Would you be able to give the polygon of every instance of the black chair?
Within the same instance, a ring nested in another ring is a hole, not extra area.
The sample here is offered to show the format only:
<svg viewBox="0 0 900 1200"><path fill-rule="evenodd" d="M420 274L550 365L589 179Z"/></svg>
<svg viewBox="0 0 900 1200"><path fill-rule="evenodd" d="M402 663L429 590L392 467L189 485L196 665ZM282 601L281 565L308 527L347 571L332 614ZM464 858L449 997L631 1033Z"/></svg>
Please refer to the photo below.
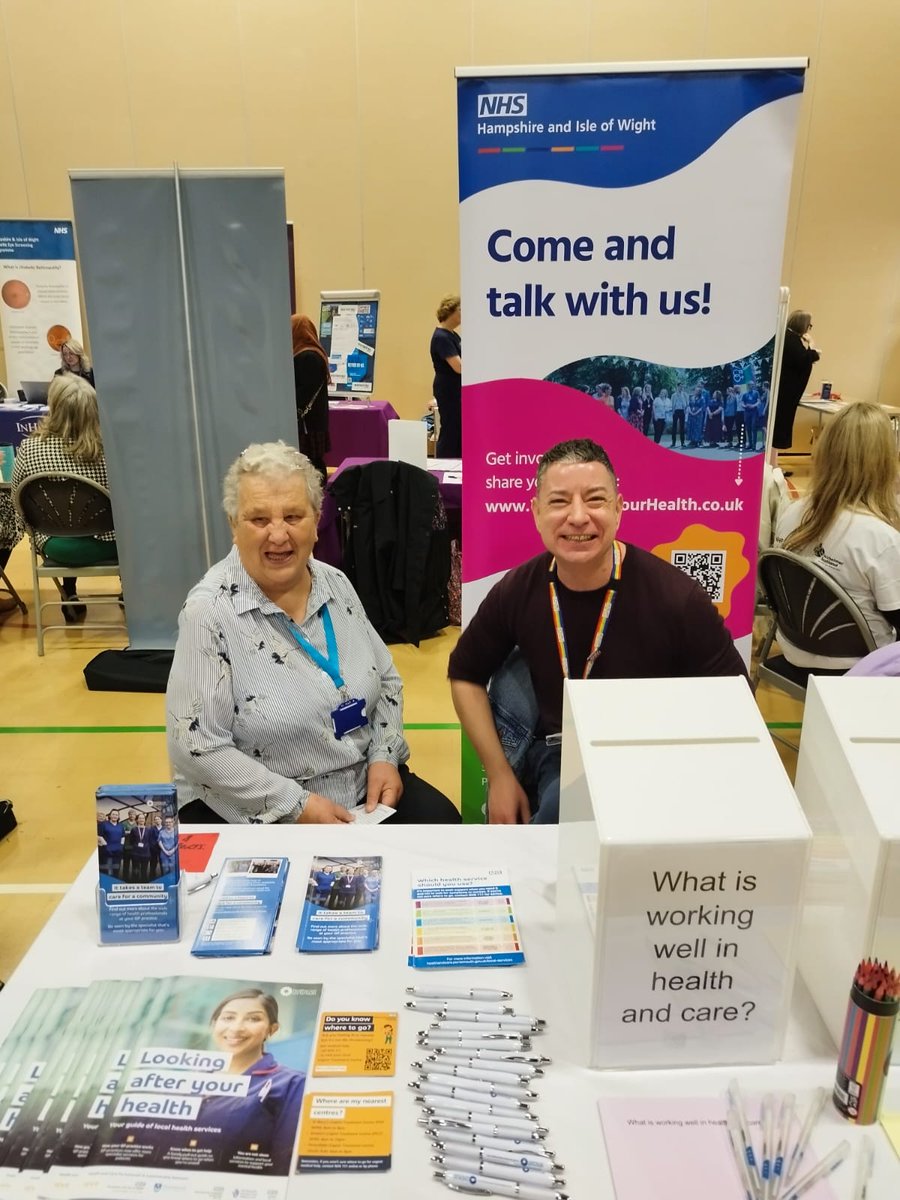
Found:
<svg viewBox="0 0 900 1200"><path fill-rule="evenodd" d="M109 562L86 566L72 566L56 562L35 550L34 534L49 537L94 537L115 530L109 493L104 487L82 477L55 472L32 475L19 484L13 494L14 504L29 536L33 574L38 655L43 656L44 626L42 616L43 608L61 608L72 600L63 595L60 579L65 576L119 576L119 564L112 550ZM53 578L60 595L60 600L42 602L40 596L40 578ZM119 598L106 593L92 593L79 596L79 602L89 599L99 603L114 604L120 610ZM123 629L120 620L116 622L86 622L80 627L95 629ZM65 627L48 625L47 629Z"/></svg>
<svg viewBox="0 0 900 1200"><path fill-rule="evenodd" d="M755 681L765 680L796 699L804 700L810 675L839 676L846 673L846 669L808 668L794 666L782 655L768 656L778 632L782 632L792 645L808 653L835 658L860 658L876 648L875 640L859 607L843 588L813 560L781 549L773 549L760 554L758 565L758 577L774 618L760 652Z"/></svg>

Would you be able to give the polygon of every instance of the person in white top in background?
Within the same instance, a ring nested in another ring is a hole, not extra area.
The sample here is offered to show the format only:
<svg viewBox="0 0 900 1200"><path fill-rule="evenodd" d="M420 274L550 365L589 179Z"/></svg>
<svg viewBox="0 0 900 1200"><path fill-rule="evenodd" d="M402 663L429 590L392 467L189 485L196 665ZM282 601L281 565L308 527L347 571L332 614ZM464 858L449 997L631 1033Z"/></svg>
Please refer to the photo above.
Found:
<svg viewBox="0 0 900 1200"><path fill-rule="evenodd" d="M900 502L898 498L898 455L890 419L877 404L861 402L849 405L828 424L817 446L813 464L811 489L805 499L789 506L778 520L775 545L814 560L857 602L879 648L895 641L900 627ZM810 654L793 646L779 633L778 643L789 662L801 667L850 668L857 660Z"/></svg>

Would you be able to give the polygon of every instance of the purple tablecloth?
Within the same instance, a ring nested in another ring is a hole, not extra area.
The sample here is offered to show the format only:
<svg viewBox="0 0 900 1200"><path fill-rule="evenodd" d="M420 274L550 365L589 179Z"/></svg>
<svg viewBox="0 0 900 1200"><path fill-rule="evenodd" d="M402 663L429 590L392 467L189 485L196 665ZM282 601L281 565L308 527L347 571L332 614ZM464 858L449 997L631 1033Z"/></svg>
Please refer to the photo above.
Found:
<svg viewBox="0 0 900 1200"><path fill-rule="evenodd" d="M8 401L0 404L0 444L10 444L17 448L24 438L28 436L48 411L46 406L14 403Z"/></svg>
<svg viewBox="0 0 900 1200"><path fill-rule="evenodd" d="M315 558L337 567L341 566L341 546L337 507L329 489L325 491L318 529L318 539L315 549ZM448 514L461 511L462 485L458 478L449 482L444 479L445 474L455 475L442 469L428 467L429 471L437 478L442 499ZM345 470L351 467L364 465L376 459L372 457L349 457L342 462L337 470L329 478L329 484Z"/></svg>
<svg viewBox="0 0 900 1200"><path fill-rule="evenodd" d="M326 464L330 467L336 467L349 458L359 456L369 456L373 458L386 458L388 454L388 420L397 419L398 415L389 402L360 400L329 401L329 428L332 449L326 457Z"/></svg>

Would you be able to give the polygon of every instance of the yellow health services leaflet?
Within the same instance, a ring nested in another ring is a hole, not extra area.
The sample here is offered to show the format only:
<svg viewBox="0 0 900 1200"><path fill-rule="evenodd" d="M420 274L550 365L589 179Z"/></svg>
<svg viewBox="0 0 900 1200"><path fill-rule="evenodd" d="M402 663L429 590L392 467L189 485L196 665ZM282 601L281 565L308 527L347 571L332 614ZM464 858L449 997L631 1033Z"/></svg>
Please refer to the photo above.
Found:
<svg viewBox="0 0 900 1200"><path fill-rule="evenodd" d="M395 1056L399 1015L395 1012L376 1013L322 1013L313 1069L313 1076L392 1076L395 1072Z"/></svg>
<svg viewBox="0 0 900 1200"><path fill-rule="evenodd" d="M297 1165L297 1171L384 1171L391 1167L392 1117L392 1092L374 1092L353 1094L339 1093L309 1093L304 1099Z"/></svg>

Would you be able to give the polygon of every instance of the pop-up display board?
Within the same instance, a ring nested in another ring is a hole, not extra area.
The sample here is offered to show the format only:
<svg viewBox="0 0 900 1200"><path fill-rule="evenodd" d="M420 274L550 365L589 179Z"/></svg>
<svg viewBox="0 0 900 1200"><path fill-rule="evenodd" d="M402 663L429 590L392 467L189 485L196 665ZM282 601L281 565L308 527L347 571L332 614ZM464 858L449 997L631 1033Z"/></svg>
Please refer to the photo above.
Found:
<svg viewBox="0 0 900 1200"><path fill-rule="evenodd" d="M870 956L885 959L895 968L900 967L900 678L811 677L807 693L795 789L814 833L798 967L835 1042L840 1045L849 986L859 960Z"/></svg>
<svg viewBox="0 0 900 1200"><path fill-rule="evenodd" d="M802 894L811 842L811 833L744 678L699 679L566 681L564 703L557 919L561 970L567 975L573 1002L573 1052L588 1065L600 1068L641 1068L772 1062L781 1054L793 981Z"/></svg>

